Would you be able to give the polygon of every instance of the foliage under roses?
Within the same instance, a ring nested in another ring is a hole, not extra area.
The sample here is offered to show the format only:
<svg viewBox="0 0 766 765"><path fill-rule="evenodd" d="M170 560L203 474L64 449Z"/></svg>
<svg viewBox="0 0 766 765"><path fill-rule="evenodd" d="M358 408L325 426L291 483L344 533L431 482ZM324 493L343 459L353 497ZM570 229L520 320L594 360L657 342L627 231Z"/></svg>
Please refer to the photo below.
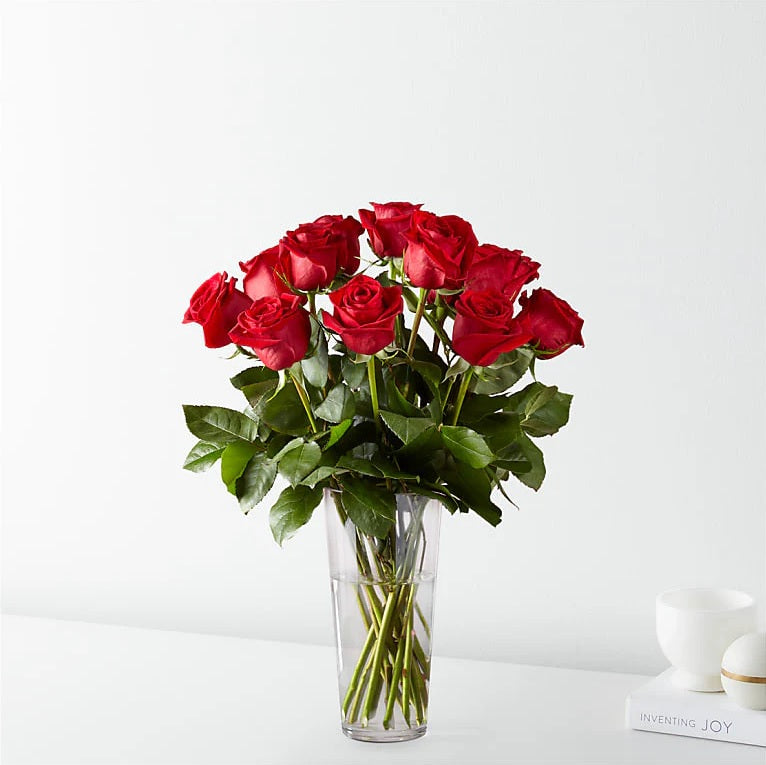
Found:
<svg viewBox="0 0 766 765"><path fill-rule="evenodd" d="M184 406L187 426L199 439L183 466L198 473L220 461L222 480L246 513L263 499L280 473L289 484L271 509L271 529L280 544L308 521L325 488L340 489L345 511L363 533L386 537L394 518L394 491L405 491L440 500L451 513L473 511L495 526L502 515L491 494L512 476L536 491L545 477L544 458L534 439L554 434L568 421L571 396L534 379L534 360L555 357L574 344L582 345L582 320L568 304L544 288L522 293L524 286L538 277L540 265L520 252L478 242L470 224L458 216L438 216L401 201L359 211L363 225L351 216L327 215L288 232L278 244L243 264L244 293L225 272L211 277L195 293L183 321L201 323L208 347L237 343L237 352L261 361L230 380L248 402L243 412L222 407ZM367 230L373 261L353 277L360 264L359 236ZM316 296L328 295L331 311L316 311ZM430 347L418 331L424 321L435 336ZM530 371L533 379L514 393L507 392ZM415 315L408 328L403 316L404 302Z"/></svg>

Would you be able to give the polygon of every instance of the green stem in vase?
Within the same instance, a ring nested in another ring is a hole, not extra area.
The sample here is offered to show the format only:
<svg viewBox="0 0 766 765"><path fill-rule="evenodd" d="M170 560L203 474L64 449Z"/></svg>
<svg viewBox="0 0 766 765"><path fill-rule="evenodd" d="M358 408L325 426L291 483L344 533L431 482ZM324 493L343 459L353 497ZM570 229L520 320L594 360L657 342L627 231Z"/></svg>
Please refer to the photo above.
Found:
<svg viewBox="0 0 766 765"><path fill-rule="evenodd" d="M405 631L404 661L402 671L402 705L405 711L405 719L408 725L410 725L410 714L409 709L411 688L412 654L412 636L411 613L407 613L404 620Z"/></svg>
<svg viewBox="0 0 766 765"><path fill-rule="evenodd" d="M469 368L463 375L457 397L451 420L451 425L456 425L458 420L459 415L472 377L473 369Z"/></svg>
<svg viewBox="0 0 766 765"><path fill-rule="evenodd" d="M381 682L380 673L387 644L387 640L392 619L394 614L396 599L396 591L392 590L387 597L373 657L370 680L365 697L362 715L362 725L366 726L377 704Z"/></svg>
<svg viewBox="0 0 766 765"><path fill-rule="evenodd" d="M363 672L364 667L367 662L368 656L375 640L375 630L373 625L371 625L358 662L351 677L346 695L343 702L342 709L344 715L347 715L351 703L358 683Z"/></svg>

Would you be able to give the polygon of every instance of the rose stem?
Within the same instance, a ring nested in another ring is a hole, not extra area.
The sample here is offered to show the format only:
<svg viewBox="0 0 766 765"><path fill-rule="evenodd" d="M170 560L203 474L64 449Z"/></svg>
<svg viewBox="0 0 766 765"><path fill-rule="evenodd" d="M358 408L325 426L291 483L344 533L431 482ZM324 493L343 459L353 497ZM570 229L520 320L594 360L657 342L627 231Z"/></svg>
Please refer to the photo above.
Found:
<svg viewBox="0 0 766 765"><path fill-rule="evenodd" d="M365 697L362 715L362 725L366 726L377 702L380 688L380 673L383 659L386 649L388 634L394 612L396 600L396 591L391 591L387 598L380 626L380 630L374 651L370 679Z"/></svg>
<svg viewBox="0 0 766 765"><path fill-rule="evenodd" d="M422 624L426 635L426 637L430 639L431 635L430 629L425 616L422 611L420 605L416 603L416 609L417 613L420 618Z"/></svg>
<svg viewBox="0 0 766 765"><path fill-rule="evenodd" d="M404 616L402 614L402 628L399 639L393 670L392 683L389 691L383 723L384 728L388 728L393 711L394 706L399 687L399 683L402 678L402 670L404 662L406 646L406 640L405 633L409 619L409 615L412 611L415 588L414 584L410 584L408 597L406 603ZM405 711L405 717L409 716Z"/></svg>
<svg viewBox="0 0 766 765"><path fill-rule="evenodd" d="M381 429L378 396L376 374L375 356L373 355L368 359L367 368L372 404L376 428Z"/></svg>
<svg viewBox="0 0 766 765"><path fill-rule="evenodd" d="M454 411L453 412L451 420L451 425L456 425L464 399L466 395L473 371L473 368L469 368L463 375L458 393Z"/></svg>
<svg viewBox="0 0 766 765"><path fill-rule="evenodd" d="M418 302L414 318L409 342L407 351L407 355L411 357L415 347L418 331L425 308L427 293L427 289L421 288Z"/></svg>
<svg viewBox="0 0 766 765"><path fill-rule="evenodd" d="M437 320L441 312L441 306L442 300L441 296L437 291L435 299L435 304ZM438 351L440 343L440 339L439 335L435 331L434 338L432 348L432 353L436 354Z"/></svg>
<svg viewBox="0 0 766 765"><path fill-rule="evenodd" d="M316 316L315 293L312 291L308 293L308 297L309 309L312 316Z"/></svg>
<svg viewBox="0 0 766 765"><path fill-rule="evenodd" d="M375 638L375 632L374 625L371 625L359 659L351 677L345 698L343 702L342 709L344 716L348 714L350 704L354 695L354 691L362 673L363 668L367 661L367 658Z"/></svg>
<svg viewBox="0 0 766 765"><path fill-rule="evenodd" d="M444 415L449 398L451 392L456 378L453 375L449 380L447 390L444 396L441 413L442 419Z"/></svg>
<svg viewBox="0 0 766 765"><path fill-rule="evenodd" d="M404 662L402 672L402 705L406 708L405 718L408 724L410 724L409 715L410 691L411 687L412 644L412 632L410 614L405 614L405 649Z"/></svg>
<svg viewBox="0 0 766 765"><path fill-rule="evenodd" d="M299 382L295 375L289 374L294 384L305 410L313 433L317 433L318 431L310 406L308 396L305 390Z"/></svg>

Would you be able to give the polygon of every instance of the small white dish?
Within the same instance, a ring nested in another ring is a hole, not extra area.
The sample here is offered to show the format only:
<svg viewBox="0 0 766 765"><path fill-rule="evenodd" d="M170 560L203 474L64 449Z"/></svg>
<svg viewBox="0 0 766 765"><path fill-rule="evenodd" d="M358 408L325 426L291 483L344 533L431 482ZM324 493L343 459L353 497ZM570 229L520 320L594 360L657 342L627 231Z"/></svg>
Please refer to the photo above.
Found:
<svg viewBox="0 0 766 765"><path fill-rule="evenodd" d="M664 654L676 670L673 677L674 684L685 689L704 692L719 692L723 690L721 679L721 664L724 653L732 642L743 635L756 629L756 612L754 599L746 593L723 588L687 588L667 591L659 595L656 602L656 624L658 640Z"/></svg>
<svg viewBox="0 0 766 765"><path fill-rule="evenodd" d="M738 638L728 647L723 657L721 669L721 682L728 696L738 705L752 710L766 710L766 633L749 633Z"/></svg>

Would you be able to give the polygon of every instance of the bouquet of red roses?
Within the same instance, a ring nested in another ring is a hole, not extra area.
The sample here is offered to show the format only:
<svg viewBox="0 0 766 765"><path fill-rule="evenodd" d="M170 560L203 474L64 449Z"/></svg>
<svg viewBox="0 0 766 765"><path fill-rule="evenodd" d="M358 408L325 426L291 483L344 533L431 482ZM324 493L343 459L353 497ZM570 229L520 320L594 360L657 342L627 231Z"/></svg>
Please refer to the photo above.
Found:
<svg viewBox="0 0 766 765"><path fill-rule="evenodd" d="M277 245L240 264L245 274L241 291L225 272L212 276L195 291L183 321L201 324L208 348L236 345L236 352L259 362L230 379L247 401L244 411L212 406L184 406L188 429L199 439L183 465L191 471L204 471L220 459L222 480L246 513L262 500L280 474L288 483L270 510L271 531L280 544L307 522L327 489L344 523L353 524L360 541L356 556L361 576L376 575L376 588L389 576L389 587L376 590L377 598L365 601L368 626L380 665L369 670L365 695L354 685L346 707L360 694L357 712L367 724L375 710L383 678L388 677L389 694L408 716L416 681L404 700L401 678L407 651L396 676L399 638L406 636L412 606L400 586L416 565L411 559L405 572L396 560L395 541L384 547L396 530L397 495L437 500L451 513L473 511L494 526L501 521L501 510L491 499L496 488L510 500L502 484L513 477L537 491L545 475L543 456L534 439L555 434L568 420L571 396L534 379L534 360L547 360L582 342L582 320L569 304L546 289L524 290L538 275L540 265L519 251L478 242L470 223L455 215L439 216L408 203L387 203L358 211L361 220L329 214L287 232ZM388 635L381 636L383 611L395 591ZM359 238L366 231L371 254L362 265ZM420 693L425 693L427 662L412 660L421 673ZM507 393L529 371L533 379L518 391Z"/></svg>

